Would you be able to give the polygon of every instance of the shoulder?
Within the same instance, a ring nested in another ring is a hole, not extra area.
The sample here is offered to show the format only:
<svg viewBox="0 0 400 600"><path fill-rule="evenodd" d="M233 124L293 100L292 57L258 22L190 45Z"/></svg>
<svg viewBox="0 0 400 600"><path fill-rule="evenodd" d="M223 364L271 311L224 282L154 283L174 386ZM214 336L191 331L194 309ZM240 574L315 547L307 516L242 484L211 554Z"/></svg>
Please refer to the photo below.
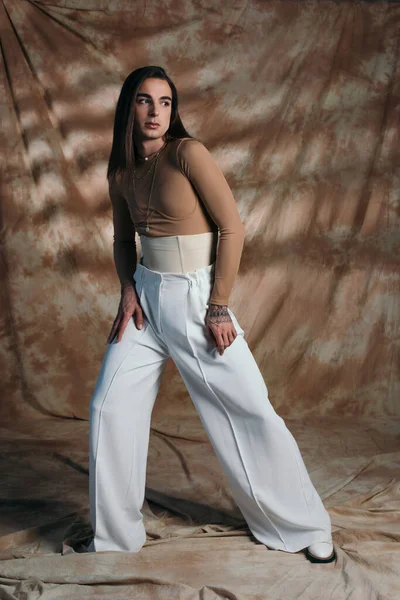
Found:
<svg viewBox="0 0 400 600"><path fill-rule="evenodd" d="M188 173L190 167L202 162L210 160L211 154L203 143L196 138L181 138L174 141L174 150L175 160L179 168L186 174Z"/></svg>
<svg viewBox="0 0 400 600"><path fill-rule="evenodd" d="M182 156L188 155L192 153L198 153L204 151L202 150L207 150L203 143L196 138L185 137L187 138L180 138L175 140L175 147L177 155Z"/></svg>

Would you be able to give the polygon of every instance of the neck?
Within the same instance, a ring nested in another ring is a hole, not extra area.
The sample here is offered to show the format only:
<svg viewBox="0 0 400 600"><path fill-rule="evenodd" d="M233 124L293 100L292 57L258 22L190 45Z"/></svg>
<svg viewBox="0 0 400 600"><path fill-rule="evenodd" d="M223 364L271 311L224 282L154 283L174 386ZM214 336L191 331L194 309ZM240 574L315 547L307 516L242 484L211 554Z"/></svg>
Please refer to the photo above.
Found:
<svg viewBox="0 0 400 600"><path fill-rule="evenodd" d="M138 154L143 157L149 156L157 152L164 146L165 142L164 138L160 138L155 140L140 140L136 142L136 146Z"/></svg>

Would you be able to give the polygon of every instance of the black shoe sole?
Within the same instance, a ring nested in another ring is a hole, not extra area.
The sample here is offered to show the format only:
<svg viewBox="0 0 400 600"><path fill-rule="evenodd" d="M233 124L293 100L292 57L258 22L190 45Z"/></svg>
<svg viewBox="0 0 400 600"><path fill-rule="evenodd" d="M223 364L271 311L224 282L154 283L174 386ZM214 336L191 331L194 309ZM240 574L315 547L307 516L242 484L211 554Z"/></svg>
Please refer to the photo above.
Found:
<svg viewBox="0 0 400 600"><path fill-rule="evenodd" d="M334 549L330 557L325 558L321 558L314 556L307 548L306 553L306 555L310 562L317 563L328 563L332 562L336 560L337 556Z"/></svg>

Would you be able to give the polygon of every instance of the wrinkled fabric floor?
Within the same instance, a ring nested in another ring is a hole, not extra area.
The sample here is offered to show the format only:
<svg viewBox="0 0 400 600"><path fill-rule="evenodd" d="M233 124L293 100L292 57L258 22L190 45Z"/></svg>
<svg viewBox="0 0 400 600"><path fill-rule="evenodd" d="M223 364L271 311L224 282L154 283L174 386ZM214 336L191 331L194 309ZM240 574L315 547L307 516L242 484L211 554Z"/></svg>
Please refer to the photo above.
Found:
<svg viewBox="0 0 400 600"><path fill-rule="evenodd" d="M160 422L155 415L149 455L147 500L143 509L148 540L139 554L110 552L86 554L85 550L92 533L88 518L87 423L83 421L42 420L29 432L26 425L18 431L3 428L1 453L3 473L0 550L0 598L182 598L295 599L302 598L365 599L398 597L400 574L400 485L398 480L400 465L399 421L322 419L314 419L307 423L286 419L286 423L296 438L314 483L330 513L337 561L325 565L310 563L303 552L293 554L269 549L255 540L234 504L210 444L197 417L184 421L190 437L179 436L176 431Z"/></svg>

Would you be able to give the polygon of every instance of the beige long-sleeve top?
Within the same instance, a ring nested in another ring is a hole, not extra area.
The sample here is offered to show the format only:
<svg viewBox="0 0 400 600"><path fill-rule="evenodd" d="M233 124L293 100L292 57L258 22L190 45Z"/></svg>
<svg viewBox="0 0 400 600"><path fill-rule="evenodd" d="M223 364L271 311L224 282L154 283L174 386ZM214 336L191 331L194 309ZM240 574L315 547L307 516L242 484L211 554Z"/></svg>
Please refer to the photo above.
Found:
<svg viewBox="0 0 400 600"><path fill-rule="evenodd" d="M109 188L113 209L114 235L114 256L119 277L122 285L131 283L137 260L135 237L135 231L142 235L159 236L186 235L215 231L219 231L214 283L209 300L210 303L227 305L237 275L245 237L245 229L240 217L235 200L227 181L206 147L196 138L182 138L169 141L159 155L151 197L149 212L147 207L155 159L139 162L136 167L135 191L124 192L114 183ZM150 227L149 233L145 231L147 219ZM131 255L127 256L126 247L131 248Z"/></svg>

